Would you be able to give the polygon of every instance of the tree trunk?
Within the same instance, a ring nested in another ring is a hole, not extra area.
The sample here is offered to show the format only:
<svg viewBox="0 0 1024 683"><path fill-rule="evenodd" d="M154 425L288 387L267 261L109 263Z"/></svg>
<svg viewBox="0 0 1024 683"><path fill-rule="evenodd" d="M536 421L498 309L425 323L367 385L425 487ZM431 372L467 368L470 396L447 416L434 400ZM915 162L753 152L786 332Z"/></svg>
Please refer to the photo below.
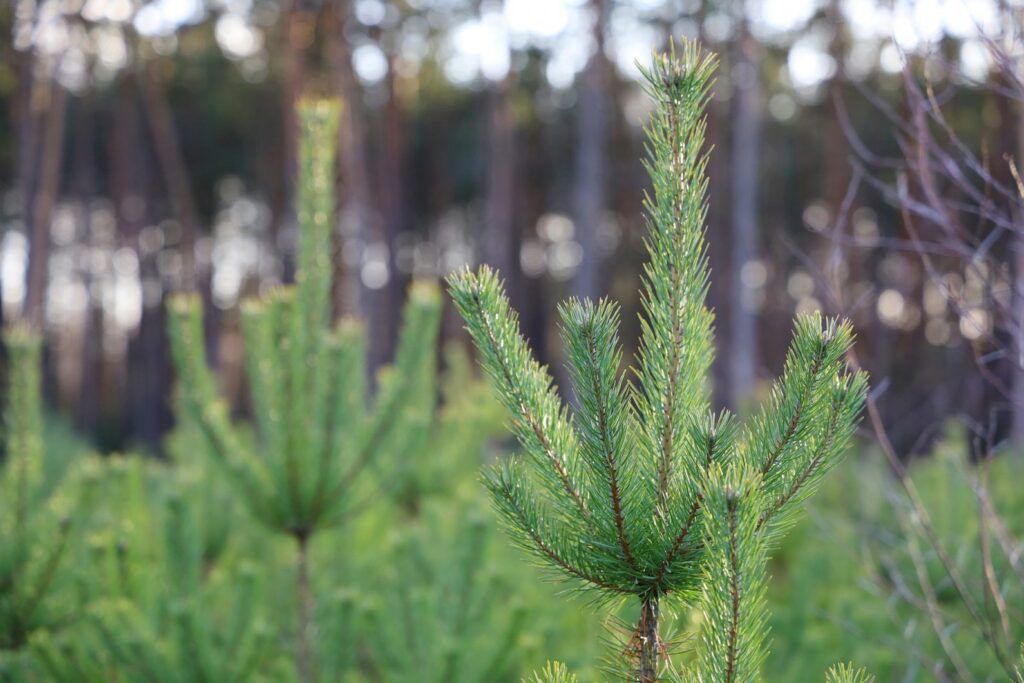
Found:
<svg viewBox="0 0 1024 683"><path fill-rule="evenodd" d="M711 153L707 163L708 188L706 230L709 235L721 235L723 239L709 240L708 253L711 270L716 276L711 279L709 290L709 301L718 316L716 323L717 333L726 344L730 338L727 328L731 321L726 313L730 304L733 285L729 276L731 265L731 190L732 180L730 164L731 144L729 133L731 126L729 100L718 95L716 87L713 91L706 108L707 123L705 152ZM717 355L711 369L713 386L713 404L716 410L729 405L730 369L731 355L722 353ZM720 56L719 73L726 73L733 57L717 39L702 30L700 38L704 48ZM709 3L701 3L695 17L701 27L705 25L705 20L714 8Z"/></svg>
<svg viewBox="0 0 1024 683"><path fill-rule="evenodd" d="M51 220L59 189L63 154L63 136L66 113L66 91L54 78L49 84L46 100L42 105L45 110L45 123L41 145L37 179L32 185L35 192L24 199L32 207L26 226L29 231L29 249L23 315L25 321L39 329L44 321L44 311L51 241Z"/></svg>
<svg viewBox="0 0 1024 683"><path fill-rule="evenodd" d="M351 49L344 31L345 24L349 17L349 0L335 0L328 13L331 22L326 33L328 42L327 49L337 92L343 102L339 129L338 154L342 187L339 197L340 230L335 230L335 244L332 297L332 311L335 319L344 314L360 316L365 314L367 306L367 289L361 285L359 264L353 255L343 253L344 237L363 245L376 230L369 170L365 143L366 129L361 89L354 74L351 61Z"/></svg>
<svg viewBox="0 0 1024 683"><path fill-rule="evenodd" d="M512 77L510 73L500 82L493 85L487 92L488 135L484 147L488 152L487 158L485 220L482 233L481 261L499 270L509 290L517 290L519 265L519 241L515 229L514 204L516 173L515 126L509 100Z"/></svg>
<svg viewBox="0 0 1024 683"><path fill-rule="evenodd" d="M759 48L743 15L734 73L732 169L733 184L731 259L731 289L729 337L730 365L728 398L734 408L751 393L757 377L758 361L757 318L751 290L743 284L741 277L744 266L756 258L758 230L758 196L761 135L761 100Z"/></svg>
<svg viewBox="0 0 1024 683"><path fill-rule="evenodd" d="M387 280L375 294L375 304L368 312L371 318L370 368L374 370L392 358L398 330L406 277L398 268L397 250L400 245L400 237L407 229L407 198L405 178L405 116L396 83L395 56L389 54L389 66L386 78L388 97L381 113L380 125L376 128L379 150L378 179L380 210L382 217L381 229L378 238L387 248Z"/></svg>
<svg viewBox="0 0 1024 683"><path fill-rule="evenodd" d="M293 239L297 223L295 203L297 176L299 130L296 107L305 90L308 56L315 32L315 14L306 7L304 0L291 0L284 3L283 38L282 46L284 86L282 90L283 98L282 164L281 205L272 229L273 244L281 255L284 281L289 283L294 277L295 259Z"/></svg>
<svg viewBox="0 0 1024 683"><path fill-rule="evenodd" d="M126 75L118 86L113 128L119 134L110 137L110 163L111 195L115 203L119 239L134 249L138 257L142 296L141 313L138 328L130 333L127 355L127 418L129 426L127 437L143 443L156 453L162 452L162 438L172 421L167 399L171 382L171 369L165 329L164 287L157 264L159 245L146 244L143 238L143 226L147 225L155 181L151 173L151 160L147 154L146 135L139 111L135 78Z"/></svg>
<svg viewBox="0 0 1024 683"><path fill-rule="evenodd" d="M98 395L102 380L103 356L103 312L102 303L94 294L93 274L91 266L87 265L80 270L86 295L85 317L81 333L80 365L74 410L75 427L83 433L95 438L99 426L102 403ZM96 193L95 170L97 166L94 104L91 97L87 95L82 102L82 110L74 121L74 134L71 165L72 169L72 191L75 197L77 230L78 239L90 247L94 246L89 205Z"/></svg>
<svg viewBox="0 0 1024 683"><path fill-rule="evenodd" d="M296 584L297 624L295 652L296 669L300 683L313 683L316 679L315 653L313 643L314 639L315 599L310 577L309 556L309 546L310 538L307 533L297 534Z"/></svg>
<svg viewBox="0 0 1024 683"><path fill-rule="evenodd" d="M641 612L636 633L640 650L640 659L638 673L638 683L656 683L659 679L659 663L661 644L658 632L659 624L659 604L657 596L648 596L643 599L641 606Z"/></svg>
<svg viewBox="0 0 1024 683"><path fill-rule="evenodd" d="M604 210L606 185L608 106L606 90L608 77L607 61L604 52L604 33L607 21L607 0L591 0L590 4L595 14L592 32L595 49L581 76L578 91L578 134L576 150L576 184L574 200L575 226L576 238L582 250L582 258L575 276L572 289L577 296L595 299L601 294L600 270L601 260L598 237Z"/></svg>
<svg viewBox="0 0 1024 683"><path fill-rule="evenodd" d="M844 23L840 0L830 0L825 14L832 32L829 48L829 53L835 64L835 72L828 82L827 91L829 100L828 115L825 122L824 169L825 198L831 213L833 224L837 221L842 204L849 188L851 176L849 144L841 124L839 108L842 100L842 89L845 78L845 64L846 42L844 31Z"/></svg>
<svg viewBox="0 0 1024 683"><path fill-rule="evenodd" d="M39 131L44 111L45 96L40 95L41 85L35 77L33 50L17 51L5 40L6 53L10 55L17 65L17 85L15 93L15 113L17 129L17 172L23 219L26 237L30 238L33 221L37 179L36 169L39 162ZM14 7L11 3L11 25L6 28L13 33L13 15ZM24 309L24 299L21 303Z"/></svg>
<svg viewBox="0 0 1024 683"><path fill-rule="evenodd" d="M199 217L187 164L184 158L181 139L169 102L163 69L166 63L158 60L151 60L144 71L142 92L147 119L155 155L170 198L172 209L181 227L179 250L181 257L181 272L176 287L186 292L198 292L204 304L203 311L204 342L207 358L217 363L217 308L213 305L212 288L212 263L199 263L196 258L196 248L201 232Z"/></svg>
<svg viewBox="0 0 1024 683"><path fill-rule="evenodd" d="M199 231L199 220L188 171L182 152L180 139L167 98L161 61L151 60L145 68L142 92L155 155L165 182L174 212L181 226L180 250L182 259L181 286L184 291L204 291L209 285L209 273L197 273L195 258L195 249Z"/></svg>

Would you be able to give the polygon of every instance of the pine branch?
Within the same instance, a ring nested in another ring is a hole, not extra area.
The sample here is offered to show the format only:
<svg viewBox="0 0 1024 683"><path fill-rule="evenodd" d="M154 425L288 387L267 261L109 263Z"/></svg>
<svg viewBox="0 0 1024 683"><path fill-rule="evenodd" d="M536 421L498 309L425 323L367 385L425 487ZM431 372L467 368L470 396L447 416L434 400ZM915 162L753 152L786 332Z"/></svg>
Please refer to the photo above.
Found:
<svg viewBox="0 0 1024 683"><path fill-rule="evenodd" d="M658 505L666 506L670 477L682 450L680 424L686 415L707 410L708 398L706 375L712 359L712 314L704 305L709 282L706 246L703 233L707 190L704 109L715 64L713 57L702 53L695 43L685 44L678 58L674 52L656 57L650 69L641 68L650 95L658 106L646 129L648 157L645 166L653 184L653 195L644 199L648 230L646 242L650 260L645 269L642 292L643 311L638 374L641 388L637 402L643 428L641 444L649 453L656 454Z"/></svg>
<svg viewBox="0 0 1024 683"><path fill-rule="evenodd" d="M845 355L854 341L850 324L833 319L823 320L820 314L799 316L796 322L793 337L787 356L782 377L775 383L768 401L749 429L745 441L748 456L764 477L766 489L771 493L780 493L784 489L786 477L796 463L806 460L809 438L815 427L827 419L832 386L845 370Z"/></svg>
<svg viewBox="0 0 1024 683"><path fill-rule="evenodd" d="M476 274L466 271L450 276L448 281L451 295L482 357L481 361L496 386L498 395L513 416L516 435L529 454L547 466L543 471L550 473L546 479L562 512L569 517L588 518L590 514L578 481L570 469L570 460L576 456L578 444L564 408L553 387L550 375L533 359L525 341L519 333L517 316L510 308L497 275L484 265Z"/></svg>
<svg viewBox="0 0 1024 683"><path fill-rule="evenodd" d="M699 529L701 507L703 500L702 487L713 464L725 466L736 458L737 438L736 422L727 412L717 417L709 415L689 428L688 442L693 455L686 458L687 469L679 493L669 499L679 501L669 508L667 518L668 529L679 529L664 555L653 584L658 593L693 591L696 562L701 550L702 533Z"/></svg>
<svg viewBox="0 0 1024 683"><path fill-rule="evenodd" d="M69 532L70 522L65 520L60 523L56 541L49 547L44 550L43 557L38 570L30 572L27 568L21 568L28 575L35 575L35 579L23 600L15 600L21 603L18 607L17 620L21 623L27 625L33 622L36 611L52 586L54 582L62 560L66 552L69 539Z"/></svg>
<svg viewBox="0 0 1024 683"><path fill-rule="evenodd" d="M200 425L218 460L224 463L250 511L272 529L298 537L339 521L353 507L350 492L370 464L414 447L427 431L435 402L435 340L440 316L440 296L435 285L415 282L410 291L394 366L383 370L373 410L367 411L365 374L366 332L359 324L345 320L332 330L329 326L330 259L334 204L334 151L340 105L329 101L309 101L299 104L302 139L299 169L299 253L295 287L279 288L263 298L242 303L242 315L247 367L260 438L251 446L233 426L204 357L200 302L192 296L175 296L169 304L172 350L187 413Z"/></svg>
<svg viewBox="0 0 1024 683"><path fill-rule="evenodd" d="M704 614L698 668L701 680L725 683L745 683L756 680L764 656L767 631L765 604L766 580L765 576L766 548L756 529L760 507L757 477L741 468L722 469L714 466L705 495L706 527L706 553L701 608Z"/></svg>
<svg viewBox="0 0 1024 683"><path fill-rule="evenodd" d="M786 482L781 493L777 493L759 517L758 530L767 525L779 527L779 518L785 516L785 511L794 507L813 493L823 478L840 460L857 426L860 410L865 400L867 389L867 377L862 373L840 375L832 382L827 400L828 414L826 425L810 438L804 455L799 462L795 462L791 470L785 478Z"/></svg>
<svg viewBox="0 0 1024 683"><path fill-rule="evenodd" d="M589 463L592 476L607 489L609 503L613 511L614 529L612 535L619 546L629 567L639 572L640 568L633 554L625 525L626 514L639 511L640 503L635 484L636 468L628 461L627 444L632 413L628 395L619 373L622 354L618 340L619 319L617 306L605 300L595 304L572 299L559 308L563 324L563 339L568 352L570 373L581 408L574 417L580 440L580 454ZM630 504L630 509L624 510L624 504Z"/></svg>
<svg viewBox="0 0 1024 683"><path fill-rule="evenodd" d="M252 565L219 564L212 572L205 552L206 526L218 523L195 506L202 481L183 469L168 470L140 457L110 460L103 487L105 523L115 527L96 526L88 567L80 573L81 591L91 599L87 618L68 627L53 628L32 649L43 653L56 683L80 683L84 681L203 681L225 683L268 680L269 665L286 665L274 643L280 632L270 630L262 618ZM82 677L82 672L96 672L93 677ZM269 675L269 680L283 680L280 676Z"/></svg>
<svg viewBox="0 0 1024 683"><path fill-rule="evenodd" d="M263 441L275 457L267 459L276 462L288 448L286 418L288 393L285 389L285 378L282 346L279 342L280 331L284 324L286 303L291 294L289 290L277 289L263 300L256 299L243 302L241 309L241 323L246 352L245 358L255 416Z"/></svg>
<svg viewBox="0 0 1024 683"><path fill-rule="evenodd" d="M600 577L597 571L585 565L585 559L573 550L574 542L562 536L552 523L546 522L540 506L520 483L522 477L515 463L499 464L486 473L484 480L493 497L496 507L508 526L514 540L525 550L544 562L549 563L569 577L581 580L590 587L614 594L631 593Z"/></svg>
<svg viewBox="0 0 1024 683"><path fill-rule="evenodd" d="M191 418L195 420L210 445L210 450L229 473L231 480L237 484L249 506L259 518L269 523L274 522L270 512L273 488L271 475L262 461L245 456L245 448L231 424L227 407L217 394L215 380L207 364L202 331L202 307L197 295L185 294L172 296L168 301L168 325L172 356L179 375L179 389L182 394L182 402Z"/></svg>
<svg viewBox="0 0 1024 683"><path fill-rule="evenodd" d="M435 378L436 370L435 345L422 343L424 339L436 340L438 331L441 304L439 291L431 284L414 282L404 311L397 353L393 366L381 370L378 394L364 424L357 431L352 444L354 455L335 485L326 489L324 500L335 500L351 490L360 474L375 461L402 454L402 450L415 450L418 442L426 433L436 400ZM360 380L342 397L345 404L355 407L364 390ZM357 347L359 358L338 358L362 367L365 341L360 341ZM337 429L342 429L345 419L339 419ZM346 437L336 431L338 440Z"/></svg>

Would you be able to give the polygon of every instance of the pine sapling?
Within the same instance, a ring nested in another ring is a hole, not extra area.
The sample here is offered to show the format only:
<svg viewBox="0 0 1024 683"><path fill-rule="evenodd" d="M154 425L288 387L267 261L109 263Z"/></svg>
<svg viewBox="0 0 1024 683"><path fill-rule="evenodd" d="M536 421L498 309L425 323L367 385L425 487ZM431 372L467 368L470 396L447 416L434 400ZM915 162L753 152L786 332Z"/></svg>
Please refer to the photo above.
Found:
<svg viewBox="0 0 1024 683"><path fill-rule="evenodd" d="M278 665L281 661L273 637L273 630L258 610L259 592L254 568L245 565L214 582L204 573L203 552L203 531L192 512L186 490L172 490L166 503L165 530L160 539L164 546L158 550L163 565L146 579L162 578L157 589L144 601L130 595L98 601L92 608L92 625L104 650L111 656L116 670L128 680L157 680L172 683L200 683L207 680L225 683L256 683L274 681L287 674ZM218 603L226 595L227 603L217 618L211 617L210 603ZM67 658L53 657L49 663L68 662Z"/></svg>
<svg viewBox="0 0 1024 683"><path fill-rule="evenodd" d="M509 598L511 584L494 565L488 552L488 531L484 516L471 505L459 504L454 510L447 507L434 507L424 510L417 525L407 529L388 553L392 559L382 573L386 579L368 616L370 632L381 635L371 643L371 653L379 679L393 683L487 683L512 679L516 664L515 646L525 627L525 614L521 606ZM458 523L451 525L450 514L455 513Z"/></svg>
<svg viewBox="0 0 1024 683"><path fill-rule="evenodd" d="M296 574L297 613L296 666L301 683L316 679L313 630L316 609L310 575L309 544L315 533L346 518L377 496L364 483L385 454L398 452L420 436L433 408L432 381L441 296L433 284L414 283L405 310L394 366L381 372L377 394L370 410L367 405L365 328L349 319L330 325L331 239L334 211L334 169L339 103L331 101L307 101L299 105L301 137L298 198L300 232L296 284L242 304L242 324L252 401L259 433L255 445L231 424L226 404L218 398L214 378L204 359L200 302L193 296L178 296L169 304L173 356L181 379L184 403L206 435L218 460L226 467L250 512L272 530L293 537L297 547Z"/></svg>
<svg viewBox="0 0 1024 683"><path fill-rule="evenodd" d="M75 531L87 512L91 470L83 469L71 492L67 493L68 481L59 490L47 470L40 377L42 340L38 334L25 327L17 326L7 330L4 335L8 354L6 406L4 412L5 454L0 466L0 680L18 680L12 672L13 661L35 632L68 621L74 610L68 595L59 593L68 569L66 560ZM76 516L69 515L77 504Z"/></svg>
<svg viewBox="0 0 1024 683"><path fill-rule="evenodd" d="M56 633L43 633L32 639L32 652L41 670L52 683L81 683L96 681L158 681L164 683L256 683L285 680L289 675L290 658L279 644L261 606L265 576L251 563L228 564L219 557L210 565L207 525L220 525L220 521L205 513L202 486L180 470L169 470L146 458L114 456L105 465L105 475L96 492L103 497L88 539L90 550L80 588L88 600L87 616L72 628Z"/></svg>
<svg viewBox="0 0 1024 683"><path fill-rule="evenodd" d="M577 677L568 671L564 664L557 662L552 662L547 664L543 670L535 674L530 680L524 683L577 683Z"/></svg>
<svg viewBox="0 0 1024 683"><path fill-rule="evenodd" d="M832 667L828 672L826 678L826 683L874 683L875 678L869 674L863 669L855 669L852 664L838 664Z"/></svg>
<svg viewBox="0 0 1024 683"><path fill-rule="evenodd" d="M656 57L643 76L656 108L647 127L647 169L654 190L645 200L648 261L643 274L640 348L632 374L623 375L618 306L610 301L569 300L560 307L562 335L577 406L570 411L556 393L550 374L533 359L498 277L489 267L450 275L450 291L527 457L499 463L485 480L516 542L573 585L605 598L628 597L638 602L640 613L627 650L629 679L643 683L664 680L671 667L660 632L662 606L699 604L707 617L695 669L678 674L680 680L730 683L755 680L765 647L764 566L766 547L842 454L855 428L866 390L866 376L848 371L844 358L853 340L850 324L812 314L798 317L782 375L759 413L744 427L730 413L712 414L707 375L713 357L712 314L706 305L709 277L704 231L707 191L704 113L715 63L695 43Z"/></svg>

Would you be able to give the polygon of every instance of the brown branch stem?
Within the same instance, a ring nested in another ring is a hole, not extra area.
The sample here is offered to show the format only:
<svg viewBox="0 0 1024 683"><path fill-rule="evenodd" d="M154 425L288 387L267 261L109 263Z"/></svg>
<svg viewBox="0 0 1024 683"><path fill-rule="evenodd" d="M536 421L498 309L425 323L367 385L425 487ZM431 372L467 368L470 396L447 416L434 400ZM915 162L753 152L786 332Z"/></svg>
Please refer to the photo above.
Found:
<svg viewBox="0 0 1024 683"><path fill-rule="evenodd" d="M727 637L727 660L725 676L725 683L732 683L735 679L738 654L738 648L741 590L739 584L739 563L737 553L738 534L737 529L738 522L735 500L729 499L728 504L729 528L730 532L729 545L730 591L732 612L729 631Z"/></svg>
<svg viewBox="0 0 1024 683"><path fill-rule="evenodd" d="M312 683L316 680L313 642L314 632L315 598L311 585L309 564L309 547L310 535L304 531L295 535L297 543L296 578L297 627L295 645L295 660L298 677L301 683Z"/></svg>
<svg viewBox="0 0 1024 683"><path fill-rule="evenodd" d="M640 648L640 658L638 676L639 683L656 683L659 679L659 660L661 644L658 633L659 611L659 598L655 595L651 594L642 599L640 618L637 627L637 635Z"/></svg>

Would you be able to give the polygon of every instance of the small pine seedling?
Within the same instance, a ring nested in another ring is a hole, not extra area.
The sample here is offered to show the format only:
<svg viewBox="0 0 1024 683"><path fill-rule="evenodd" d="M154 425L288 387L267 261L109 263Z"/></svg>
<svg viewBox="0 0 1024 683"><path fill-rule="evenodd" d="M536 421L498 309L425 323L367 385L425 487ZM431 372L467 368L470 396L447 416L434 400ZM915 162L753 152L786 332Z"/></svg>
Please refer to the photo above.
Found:
<svg viewBox="0 0 1024 683"><path fill-rule="evenodd" d="M4 333L8 357L6 406L4 412L6 454L0 465L0 680L18 680L16 659L34 633L69 621L75 608L71 596L60 591L68 572L66 561L75 532L88 509L89 481L83 477L72 494L66 493L67 481L56 491L45 452L40 370L42 340L38 334L25 327L15 326ZM77 506L75 517L69 514Z"/></svg>
<svg viewBox="0 0 1024 683"><path fill-rule="evenodd" d="M577 683L577 677L569 672L565 665L559 662L553 662L546 665L544 669L539 672L534 674L532 678L524 683Z"/></svg>
<svg viewBox="0 0 1024 683"><path fill-rule="evenodd" d="M192 508L197 492L194 485L167 478L140 459L113 461L104 487L115 503L109 513L121 513L130 523L99 530L93 538L88 584L82 587L91 600L88 617L72 631L55 634L43 633L33 639L32 649L42 671L52 683L82 683L86 681L159 681L169 683L197 683L205 680L226 683L266 683L287 679L290 664L260 608L261 586L255 567L248 564L213 571L204 558L205 524L210 518L200 518Z"/></svg>
<svg viewBox="0 0 1024 683"><path fill-rule="evenodd" d="M659 57L643 73L656 109L647 128L647 168L654 191L645 201L649 261L643 275L640 350L630 380L620 372L619 309L613 302L570 299L560 307L563 339L577 407L570 411L559 398L548 372L533 359L496 274L487 267L450 275L449 288L500 399L511 414L513 428L528 457L499 464L485 479L514 540L563 577L603 597L631 596L640 603L640 615L627 650L630 680L648 683L663 680L670 667L659 631L660 606L670 597L680 604L699 602L706 616L696 670L681 680L727 682L754 680L765 649L764 578L765 545L784 528L795 507L810 494L843 452L856 426L867 386L865 375L849 372L843 359L853 340L850 324L810 314L798 317L783 373L759 414L743 427L729 413L712 414L707 375L713 356L712 313L705 304L709 281L704 229L707 191L704 112L715 62L690 43Z"/></svg>
<svg viewBox="0 0 1024 683"><path fill-rule="evenodd" d="M496 568L488 553L488 531L484 516L472 505L459 503L455 510L432 508L424 510L419 524L406 530L388 554L393 558L382 572L384 581L368 617L369 631L375 634L369 645L380 679L392 683L486 683L510 680L516 666L515 647L526 627L523 607L509 597L512 584ZM451 526L449 514L454 511L460 523Z"/></svg>
<svg viewBox="0 0 1024 683"><path fill-rule="evenodd" d="M830 668L827 674L826 683L874 683L875 677L869 674L863 669L855 669L851 663L838 664Z"/></svg>
<svg viewBox="0 0 1024 683"><path fill-rule="evenodd" d="M367 409L366 364L366 336L363 326L349 319L330 326L331 234L334 212L334 164L340 105L335 101L305 101L298 106L301 129L298 200L300 232L296 285L242 304L242 324L248 374L258 430L255 445L232 425L226 404L218 398L214 379L204 357L201 304L194 295L177 296L169 303L172 352L181 380L183 403L206 435L218 460L226 467L250 512L270 529L293 537L297 543L296 586L298 601L296 665L301 683L309 683L316 678L313 648L314 593L310 581L308 551L310 540L317 531L336 524L378 496L362 484L385 454L401 452L411 440L421 438L434 404L432 389L436 337L440 312L440 295L435 285L423 282L412 285L393 367L382 370L373 409Z"/></svg>

